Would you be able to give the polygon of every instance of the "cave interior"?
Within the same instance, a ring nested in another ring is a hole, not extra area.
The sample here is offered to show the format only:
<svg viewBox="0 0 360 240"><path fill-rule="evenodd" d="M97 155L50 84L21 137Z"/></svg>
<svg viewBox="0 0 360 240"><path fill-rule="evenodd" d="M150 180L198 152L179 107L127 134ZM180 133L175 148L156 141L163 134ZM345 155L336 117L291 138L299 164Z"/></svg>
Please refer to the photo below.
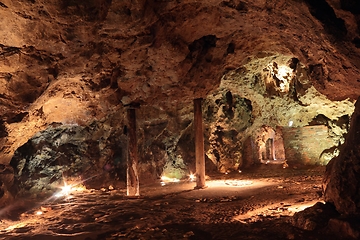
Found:
<svg viewBox="0 0 360 240"><path fill-rule="evenodd" d="M213 0L206 1L186 0L18 0L0 0L0 143L0 236L6 239L300 239L360 239L360 3L355 0L279 0Z"/></svg>

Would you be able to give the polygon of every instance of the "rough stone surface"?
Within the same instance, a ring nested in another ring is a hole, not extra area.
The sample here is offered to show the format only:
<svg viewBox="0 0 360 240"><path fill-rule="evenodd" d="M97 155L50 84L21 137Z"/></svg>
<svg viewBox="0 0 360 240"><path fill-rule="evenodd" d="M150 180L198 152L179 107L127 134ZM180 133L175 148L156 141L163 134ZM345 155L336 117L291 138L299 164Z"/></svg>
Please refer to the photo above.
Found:
<svg viewBox="0 0 360 240"><path fill-rule="evenodd" d="M346 219L336 218L332 218L328 221L328 225L327 227L328 231L335 235L336 236L340 239L359 239L360 235L359 227L360 227L359 223L359 219Z"/></svg>
<svg viewBox="0 0 360 240"><path fill-rule="evenodd" d="M310 232L317 232L324 233L327 239L330 235L332 238L330 239L347 239L351 240L359 239L360 235L359 228L359 218L348 218L340 215L336 210L333 204L329 203L325 203L317 202L314 206L307 208L300 212L294 214L290 221L293 226Z"/></svg>
<svg viewBox="0 0 360 240"><path fill-rule="evenodd" d="M327 166L323 185L325 201L333 203L336 207L337 211L343 214L360 216L360 194L359 190L360 178L360 141L359 137L360 131L360 102L359 98L355 105L356 105L355 110L351 118L350 129L345 142L340 151L340 155L336 158L332 159Z"/></svg>
<svg viewBox="0 0 360 240"><path fill-rule="evenodd" d="M296 69L289 72L287 76L288 87L283 89L276 87L277 77L273 76L274 65L289 67L293 61L291 57L287 56L267 54L263 54L259 56L247 59L247 63L240 68L229 72L223 76L218 90L207 97L215 103L206 108L205 116L211 115L212 123L208 124L210 145L206 155L216 163L220 159L233 159L232 166L242 166L244 161L252 162L251 160L242 158L245 150L243 146L249 136L256 145L258 141L259 132L265 126L281 132L280 128L289 127L294 130L297 128L301 129L310 125L322 125L326 126L319 140L326 139L324 143L315 145L315 149L305 162L300 159L294 159L300 162L317 163L326 164L329 160L320 159L322 152L336 152L339 144L344 142L344 135L348 129L348 120L353 111L353 102L348 100L340 101L331 101L313 87L309 82L308 76L302 64L298 63ZM230 156L229 151L234 154L238 156ZM255 147L252 151L259 151ZM228 156L221 156L222 152ZM290 156L288 160L295 160ZM303 142L304 146L310 143ZM321 101L321 107L318 106Z"/></svg>
<svg viewBox="0 0 360 240"><path fill-rule="evenodd" d="M88 187L96 188L107 187L110 185L117 187L123 187L126 168L126 142L122 141L122 134L117 132L116 137L111 136L107 136L103 128L106 124L100 126L95 124L85 127L77 125L70 125L55 124L45 130L38 133L16 151L11 163L15 171L15 184L11 187L12 194L41 194L45 195L55 191L68 182L81 184Z"/></svg>
<svg viewBox="0 0 360 240"><path fill-rule="evenodd" d="M304 230L312 231L321 229L327 226L327 223L330 219L335 217L339 215L332 204L326 204L319 202L314 205L314 206L307 208L304 210L300 212L295 213L291 220L293 226L300 228Z"/></svg>
<svg viewBox="0 0 360 240"><path fill-rule="evenodd" d="M8 165L6 165L0 164L0 207L2 208L10 204L13 199L13 197L9 190L10 190L13 185L14 181L14 171L12 167Z"/></svg>
<svg viewBox="0 0 360 240"><path fill-rule="evenodd" d="M303 64L306 77L296 85L299 91L304 91L311 85L331 99L342 100L347 98L354 99L358 96L360 86L357 40L358 34L356 17L349 7L335 0L312 5L311 1L226 1L216 0L197 2L192 0L174 1L110 1L102 0L85 2L53 0L49 1L17 1L3 0L0 9L2 27L0 31L1 57L0 79L3 83L1 91L3 132L0 136L7 136L2 141L1 162L7 164L15 151L37 132L44 129L53 121L76 122L86 124L116 110L113 106L138 102L144 105L155 105L167 107L190 102L196 97L206 97L212 91L216 90L224 73L230 70L239 69L265 56L287 55ZM255 76L259 74L246 67L249 75ZM275 65L271 65L273 73L277 72ZM72 112L66 115L70 105ZM326 9L323 15L319 13Z"/></svg>
<svg viewBox="0 0 360 240"><path fill-rule="evenodd" d="M296 162L309 165L311 164L326 165L330 159L326 159L325 157L321 158L323 151L332 148L334 145L333 138L330 137L328 133L328 127L321 125L315 126L308 126L300 128L289 128L287 127L282 129L283 134L285 143L286 159L290 162Z"/></svg>
<svg viewBox="0 0 360 240"><path fill-rule="evenodd" d="M234 171L244 166L244 143L255 136L257 131L264 125L273 128L288 126L290 120L294 127L305 127L318 120L328 127L333 143L325 152L334 153L348 129L346 121L353 111L354 100L359 96L360 88L359 73L360 63L358 7L353 1L333 0L312 1L216 0L202 1L188 0L166 1L148 0L122 1L100 0L87 1L57 0L42 1L28 0L15 1L0 0L1 25L0 32L0 163L8 165L10 161L19 163L19 153L34 139L45 134L47 145L52 146L55 139L45 133L56 122L66 127L77 124L82 128L90 128L94 122L102 131L90 137L90 132L83 132L83 138L99 142L100 149L116 149L109 144L117 145L125 124L125 105L138 104L139 169L144 179L156 179L164 173L180 178L194 171L192 99L204 98L204 121L207 170ZM98 148L91 145L77 143L68 159L70 165L81 155ZM46 156L40 141L32 145L32 154L25 154L26 162L37 158L36 150ZM110 153L104 150L96 157L99 165L103 163L102 157L114 160ZM50 164L43 160L42 167Z"/></svg>

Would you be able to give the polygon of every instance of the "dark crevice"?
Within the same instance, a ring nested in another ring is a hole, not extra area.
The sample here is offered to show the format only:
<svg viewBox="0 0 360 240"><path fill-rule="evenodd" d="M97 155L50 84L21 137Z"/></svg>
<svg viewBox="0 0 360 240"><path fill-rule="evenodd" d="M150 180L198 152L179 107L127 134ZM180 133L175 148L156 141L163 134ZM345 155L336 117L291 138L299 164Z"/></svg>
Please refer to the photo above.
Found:
<svg viewBox="0 0 360 240"><path fill-rule="evenodd" d="M8 124L20 122L27 116L28 116L29 113L27 112L22 112L20 113L19 113L14 116L11 116L13 117L7 119L6 121Z"/></svg>
<svg viewBox="0 0 360 240"><path fill-rule="evenodd" d="M359 37L355 37L352 41L352 42L355 46L356 48L360 48L360 38Z"/></svg>
<svg viewBox="0 0 360 240"><path fill-rule="evenodd" d="M213 149L213 153L216 159L216 162L219 163L221 159L220 160L220 155L217 149Z"/></svg>
<svg viewBox="0 0 360 240"><path fill-rule="evenodd" d="M310 126L323 125L328 126L328 122L331 120L329 118L322 114L320 114L318 115L311 120L313 121L310 121L308 125Z"/></svg>
<svg viewBox="0 0 360 240"><path fill-rule="evenodd" d="M299 64L299 59L295 58L291 58L291 60L289 64L289 67L295 71L297 67L298 62Z"/></svg>
<svg viewBox="0 0 360 240"><path fill-rule="evenodd" d="M201 57L206 55L209 49L216 47L216 43L217 39L215 35L206 35L208 36L203 36L203 37L197 40L196 40L189 45L188 48L190 52L187 57L187 58L192 59L201 58Z"/></svg>
<svg viewBox="0 0 360 240"><path fill-rule="evenodd" d="M96 21L100 20L101 21L106 19L109 9L112 3L112 0L90 0L86 1L68 0L63 0L62 3L62 8L65 12L67 14L76 15L86 20L87 21Z"/></svg>
<svg viewBox="0 0 360 240"><path fill-rule="evenodd" d="M2 120L0 120L0 138L3 138L8 136L8 134L5 124L6 123Z"/></svg>
<svg viewBox="0 0 360 240"><path fill-rule="evenodd" d="M250 112L253 110L252 104L251 100L245 98L244 101Z"/></svg>
<svg viewBox="0 0 360 240"><path fill-rule="evenodd" d="M8 56L18 53L20 53L20 48L10 46L6 46L2 44L0 44L0 56L6 56L4 57Z"/></svg>
<svg viewBox="0 0 360 240"><path fill-rule="evenodd" d="M227 54L231 54L235 52L235 44L232 42L228 44L227 53Z"/></svg>
<svg viewBox="0 0 360 240"><path fill-rule="evenodd" d="M4 3L0 2L0 7L7 8L8 8Z"/></svg>
<svg viewBox="0 0 360 240"><path fill-rule="evenodd" d="M308 72L311 79L315 81L314 83L320 85L320 86L323 90L325 87L324 76L324 72L322 64L312 64L308 66L310 67L309 68Z"/></svg>
<svg viewBox="0 0 360 240"><path fill-rule="evenodd" d="M347 32L347 31L344 20L340 18L337 17L333 9L326 1L327 0L315 0L317 1L309 0L305 0L307 3L309 7L310 13L322 23L326 31L337 38L342 38L346 36Z"/></svg>
<svg viewBox="0 0 360 240"><path fill-rule="evenodd" d="M340 2L341 4L341 8L344 10L349 11L354 14L360 14L360 1L358 0L342 0Z"/></svg>
<svg viewBox="0 0 360 240"><path fill-rule="evenodd" d="M245 2L233 0L226 0L228 1L223 1L222 0L221 5L224 6L235 9L238 11L242 12L246 12L247 11L247 7Z"/></svg>
<svg viewBox="0 0 360 240"><path fill-rule="evenodd" d="M233 97L231 92L229 91L225 94L227 105L228 103L229 108L232 108L233 106Z"/></svg>
<svg viewBox="0 0 360 240"><path fill-rule="evenodd" d="M227 114L230 119L234 118L234 114L233 105L234 105L233 101L233 97L231 92L229 91L228 91L225 96L226 97L226 101L227 105L223 106L224 110Z"/></svg>

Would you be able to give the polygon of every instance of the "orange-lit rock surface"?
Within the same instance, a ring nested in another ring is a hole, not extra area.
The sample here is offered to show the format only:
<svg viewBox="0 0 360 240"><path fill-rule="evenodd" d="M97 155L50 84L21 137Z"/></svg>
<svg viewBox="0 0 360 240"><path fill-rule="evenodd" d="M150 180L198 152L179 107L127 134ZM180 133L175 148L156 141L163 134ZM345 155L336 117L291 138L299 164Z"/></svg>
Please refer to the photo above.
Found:
<svg viewBox="0 0 360 240"><path fill-rule="evenodd" d="M348 216L360 216L360 204L358 194L358 188L360 179L359 175L360 147L359 135L360 131L360 102L358 99L352 119L350 127L350 131L338 157L331 160L327 166L327 167L324 179L324 194L325 200L334 204L338 212Z"/></svg>
<svg viewBox="0 0 360 240"><path fill-rule="evenodd" d="M7 188L15 195L22 189L37 194L50 191L62 181L63 176L82 179L92 178L88 186L97 188L112 184L122 187L126 160L126 105L139 105L137 112L140 181L155 181L162 176L183 178L194 171L193 98L203 98L203 109L206 167L209 172L226 172L237 171L253 162L246 158L244 143L253 141L258 131L264 127L276 130L286 127L300 128L319 125L323 131L326 144L317 144L309 163L325 164L332 158L338 155L347 133L355 101L360 94L360 7L356 0L304 0L290 1L210 0L206 1L186 0L94 0L88 1L66 0L19 0L0 0L0 162L4 168L13 167L15 177L1 190L10 196L2 205L12 197ZM280 152L286 155L286 150L275 150L275 155ZM295 167L296 158L290 167ZM305 138L294 136L296 140Z"/></svg>
<svg viewBox="0 0 360 240"><path fill-rule="evenodd" d="M84 189L81 184L74 186L68 195L64 195L60 189L51 197L36 201L30 198L15 201L8 207L0 211L3 215L0 236L9 240L22 238L29 239L139 239L239 239L264 239L264 237L272 239L301 238L320 239L325 236L329 237L323 226L317 228L316 233L297 229L288 222L295 213L315 203L320 200L321 185L320 181L324 171L324 167L301 169L284 169L280 166L265 166L259 171L212 176L207 182L208 188L200 190L194 190L195 183L188 179L176 183L168 182L162 187L159 182L149 185L143 185L141 191L142 197L137 199L129 199L125 197L126 189L114 189L110 186L98 190L92 189Z"/></svg>
<svg viewBox="0 0 360 240"><path fill-rule="evenodd" d="M205 97L219 86L222 75L230 70L242 68L249 57L275 54L294 56L307 68L310 82L319 91L332 99L356 99L360 86L358 79L358 50L354 41L358 36L356 14L341 9L344 4L337 1L328 1L333 10L326 8L323 14L327 21L316 15L324 5L313 6L305 1L281 2L261 1L151 1L110 1L102 0L86 2L68 1L3 1L0 6L1 20L0 38L2 62L0 69L3 131L3 144L1 162L8 163L15 150L34 134L52 122L81 122L86 123L112 113L124 104L139 102L144 105L173 106L189 103L196 97ZM332 24L337 18L343 18L343 24Z"/></svg>

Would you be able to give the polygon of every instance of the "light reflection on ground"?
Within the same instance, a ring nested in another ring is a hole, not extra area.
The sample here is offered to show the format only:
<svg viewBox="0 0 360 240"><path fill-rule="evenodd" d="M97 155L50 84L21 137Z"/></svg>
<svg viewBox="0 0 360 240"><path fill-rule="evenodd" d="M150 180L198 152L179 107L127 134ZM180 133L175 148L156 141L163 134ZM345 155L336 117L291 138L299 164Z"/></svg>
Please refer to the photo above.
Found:
<svg viewBox="0 0 360 240"><path fill-rule="evenodd" d="M319 196L323 169L301 175L288 171L286 176L269 177L262 174L252 173L256 178L250 179L248 175L230 175L212 178L206 182L208 188L195 190L195 182L187 181L173 182L161 187L159 183L155 185L142 186L140 199L127 199L125 189L117 190L102 189L98 190L79 189L68 193L71 198L65 196L47 201L31 202L28 198L19 204L23 207L32 206L13 220L2 218L1 223L0 235L7 239L18 239L22 237L28 239L134 239L180 239L199 236L199 239L210 239L209 236L216 237L218 233L223 237L229 234L223 224L227 224L232 230L236 224L245 224L249 227L251 223L271 219L282 219L292 215L297 211L322 200ZM237 226L235 232L239 230L239 234L252 230Z"/></svg>

